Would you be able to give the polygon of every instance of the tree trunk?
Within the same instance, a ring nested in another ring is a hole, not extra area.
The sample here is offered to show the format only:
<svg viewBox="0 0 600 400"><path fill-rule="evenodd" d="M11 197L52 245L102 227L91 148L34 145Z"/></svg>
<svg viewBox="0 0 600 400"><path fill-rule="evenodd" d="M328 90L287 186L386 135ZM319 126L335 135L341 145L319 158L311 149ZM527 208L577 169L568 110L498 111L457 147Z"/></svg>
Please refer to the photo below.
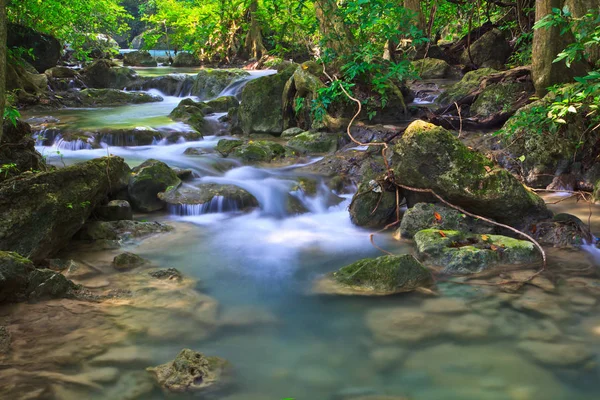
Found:
<svg viewBox="0 0 600 400"><path fill-rule="evenodd" d="M417 21L417 26L420 30L425 31L425 21L424 16L422 12L421 5L421 1L419 0L404 0L404 8L405 8L411 11L416 14L417 18L416 23Z"/></svg>
<svg viewBox="0 0 600 400"><path fill-rule="evenodd" d="M6 79L5 81L6 73L7 51L7 34L6 11L6 0L0 0L0 140L1 142L3 131L3 119L6 95L5 91L6 87Z"/></svg>
<svg viewBox="0 0 600 400"><path fill-rule="evenodd" d="M593 9L600 10L600 0L567 0L566 4L574 17L580 18L586 14L589 10ZM593 65L600 60L600 46L595 46L589 49L589 62Z"/></svg>
<svg viewBox="0 0 600 400"><path fill-rule="evenodd" d="M315 8L316 17L319 23L320 31L323 37L323 41L326 48L334 51L336 55L347 55L351 53L354 40L351 33L344 23L338 12L338 7L335 0L315 0L314 4Z"/></svg>
<svg viewBox="0 0 600 400"><path fill-rule="evenodd" d="M261 28L256 14L258 9L258 0L252 0L248 9L250 20L250 26L245 39L245 52L248 57L258 60L266 53L266 49L263 43Z"/></svg>
<svg viewBox="0 0 600 400"><path fill-rule="evenodd" d="M569 31L561 36L559 27L552 27L536 29L534 33L532 60L532 71L534 84L537 96L544 96L547 92L547 88L556 84L572 82L574 77L585 75L587 71L586 66L582 63L573 63L569 69L564 61L553 63L553 61L556 57L566 46L574 41L573 35ZM536 21L538 21L547 15L551 13L553 8L563 9L564 0L538 0L536 3Z"/></svg>

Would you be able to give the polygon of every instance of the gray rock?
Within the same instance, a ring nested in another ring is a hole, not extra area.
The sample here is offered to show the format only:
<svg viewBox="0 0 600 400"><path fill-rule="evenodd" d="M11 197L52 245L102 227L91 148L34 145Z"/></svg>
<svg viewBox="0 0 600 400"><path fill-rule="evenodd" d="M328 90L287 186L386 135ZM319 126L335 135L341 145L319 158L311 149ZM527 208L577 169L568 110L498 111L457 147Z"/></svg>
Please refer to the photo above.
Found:
<svg viewBox="0 0 600 400"><path fill-rule="evenodd" d="M113 267L119 271L123 271L139 267L144 265L148 263L148 261L137 255L129 252L125 252L116 256L113 260Z"/></svg>
<svg viewBox="0 0 600 400"><path fill-rule="evenodd" d="M96 215L101 219L107 221L130 220L133 218L131 206L128 201L122 200L112 200L106 205L101 206L96 209Z"/></svg>

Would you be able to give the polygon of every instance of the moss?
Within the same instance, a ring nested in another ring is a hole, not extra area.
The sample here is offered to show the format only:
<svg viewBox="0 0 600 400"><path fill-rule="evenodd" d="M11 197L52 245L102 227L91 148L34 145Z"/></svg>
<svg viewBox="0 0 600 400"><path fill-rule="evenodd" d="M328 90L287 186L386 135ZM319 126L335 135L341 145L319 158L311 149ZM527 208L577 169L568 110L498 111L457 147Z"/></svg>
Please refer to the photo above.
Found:
<svg viewBox="0 0 600 400"><path fill-rule="evenodd" d="M419 287L423 287L430 286L433 282L432 274L411 255L402 255L400 256L384 256L373 259L364 259L342 268L338 271L331 274L334 280L344 285L361 287L376 291L391 292L411 291Z"/></svg>
<svg viewBox="0 0 600 400"><path fill-rule="evenodd" d="M183 122L191 126L200 133L203 129L204 125L204 115L208 107L204 102L196 102L191 99L185 99L180 102L176 108L172 110L169 116L172 120Z"/></svg>
<svg viewBox="0 0 600 400"><path fill-rule="evenodd" d="M136 209L143 212L148 212L157 211L163 208L165 204L157 196L157 194L164 191L170 186L178 186L181 182L174 171L166 164L157 160L149 159L139 166L135 168L129 181L128 192L132 202L132 206Z"/></svg>
<svg viewBox="0 0 600 400"><path fill-rule="evenodd" d="M458 231L450 230L427 229L418 232L414 237L420 257L429 260L433 263L444 267L444 272L453 274L476 273L490 268L498 264L526 263L536 261L539 256L533 243L498 235L489 235L469 234Z"/></svg>
<svg viewBox="0 0 600 400"><path fill-rule="evenodd" d="M460 81L449 87L436 99L436 103L443 105L451 104L459 100L478 88L480 83L483 78L499 71L489 68L481 68L467 73L466 73Z"/></svg>
<svg viewBox="0 0 600 400"><path fill-rule="evenodd" d="M240 78L249 75L249 72L239 69L202 69L195 77L193 86L191 92L191 94L200 98L201 100L214 98L220 94L228 85Z"/></svg>
<svg viewBox="0 0 600 400"><path fill-rule="evenodd" d="M451 66L445 61L440 59L430 58L426 58L418 60L412 62L413 67L422 79L439 79L448 77L451 73Z"/></svg>
<svg viewBox="0 0 600 400"><path fill-rule="evenodd" d="M277 143L269 141L257 141L255 142L251 141L248 143L240 146L236 146L231 153L231 155L239 159L243 162L246 163L269 162L276 158L279 158L285 155L285 148Z"/></svg>
<svg viewBox="0 0 600 400"><path fill-rule="evenodd" d="M228 112L229 109L239 107L239 102L236 97L232 96L223 96L216 99L206 102L205 104L212 109L213 112Z"/></svg>
<svg viewBox="0 0 600 400"><path fill-rule="evenodd" d="M479 115L480 116L487 116L496 114L500 112L505 113L514 113L516 110L514 104L522 97L527 95L527 93L533 93L533 87L531 84L515 82L505 82L487 86L471 106L470 112L471 116Z"/></svg>
<svg viewBox="0 0 600 400"><path fill-rule="evenodd" d="M241 140L240 140L221 139L217 144L216 149L221 155L225 157L229 155L235 148L240 146L244 144L245 143Z"/></svg>
<svg viewBox="0 0 600 400"><path fill-rule="evenodd" d="M127 92L115 89L84 89L79 92L82 105L87 106L112 106L128 104L137 104L163 101L162 97L145 93L131 92Z"/></svg>
<svg viewBox="0 0 600 400"><path fill-rule="evenodd" d="M444 230L458 230L468 232L475 231L481 233L488 233L492 230L492 226L475 220L458 211L438 204L422 203L418 203L404 213L399 230L403 238L411 238L419 231L430 228L434 228Z"/></svg>
<svg viewBox="0 0 600 400"><path fill-rule="evenodd" d="M319 132L305 132L297 135L288 141L287 145L292 148L300 152L309 153L326 153L336 150L339 137L339 135Z"/></svg>
<svg viewBox="0 0 600 400"><path fill-rule="evenodd" d="M387 191L374 181L370 181L359 185L358 192L353 198L349 208L351 221L358 226L369 228L380 228L385 226L395 220L396 205L396 196L395 192Z"/></svg>

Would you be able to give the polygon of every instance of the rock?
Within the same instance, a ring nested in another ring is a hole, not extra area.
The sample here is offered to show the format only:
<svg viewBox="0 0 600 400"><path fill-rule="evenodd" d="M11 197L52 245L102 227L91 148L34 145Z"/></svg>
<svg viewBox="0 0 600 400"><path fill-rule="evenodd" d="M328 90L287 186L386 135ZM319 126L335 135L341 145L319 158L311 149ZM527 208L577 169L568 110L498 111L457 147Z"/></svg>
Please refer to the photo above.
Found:
<svg viewBox="0 0 600 400"><path fill-rule="evenodd" d="M524 352L536 361L542 364L557 367L569 367L580 366L592 360L596 355L589 350L587 345L583 343L552 343L528 340L518 343L518 349Z"/></svg>
<svg viewBox="0 0 600 400"><path fill-rule="evenodd" d="M486 318L482 316L474 314L469 314L452 319L447 326L447 333L459 340L469 340L483 339L489 337L489 332L492 327L492 323Z"/></svg>
<svg viewBox="0 0 600 400"><path fill-rule="evenodd" d="M293 74L295 66L273 75L265 76L248 82L242 91L241 103L239 111L240 126L244 134L261 133L280 135L283 130L283 114L282 95L287 81Z"/></svg>
<svg viewBox="0 0 600 400"><path fill-rule="evenodd" d="M28 70L26 61L21 60L17 63L8 63L6 71L6 90L11 91L17 91L16 95L16 99L19 104L36 104L43 98L47 97L48 87L48 77L44 74L39 74L34 69Z"/></svg>
<svg viewBox="0 0 600 400"><path fill-rule="evenodd" d="M82 50L86 51L88 56L92 58L105 58L110 59L118 55L120 46L111 36L104 34L86 34L85 40L81 47Z"/></svg>
<svg viewBox="0 0 600 400"><path fill-rule="evenodd" d="M487 235L467 234L457 231L443 231L435 229L426 229L418 232L414 237L417 246L419 257L436 265L444 267L444 272L450 274L466 274L480 272L499 264L517 264L537 261L540 257L533 243L498 235Z"/></svg>
<svg viewBox="0 0 600 400"><path fill-rule="evenodd" d="M196 187L184 186L160 194L160 198L167 203L171 211L183 215L187 215L187 209L192 208L195 214L236 211L249 211L259 206L257 199L247 191L234 185L227 185L206 183L201 184Z"/></svg>
<svg viewBox="0 0 600 400"><path fill-rule="evenodd" d="M67 78L74 78L79 76L78 72L70 68L62 66L57 66L50 68L44 72L49 78L56 78L60 79Z"/></svg>
<svg viewBox="0 0 600 400"><path fill-rule="evenodd" d="M357 193L355 194L349 207L351 221L356 225L367 228L381 228L386 226L396 220L396 215L397 203L395 191L390 191L385 188L378 182L374 180L365 181L359 185Z"/></svg>
<svg viewBox="0 0 600 400"><path fill-rule="evenodd" d="M220 113L223 112L228 112L229 109L234 108L239 106L239 102L236 97L232 96L222 96L213 100L207 101L205 104L214 112Z"/></svg>
<svg viewBox="0 0 600 400"><path fill-rule="evenodd" d="M172 67L196 67L201 65L200 59L193 54L185 52L179 52L175 57L172 64Z"/></svg>
<svg viewBox="0 0 600 400"><path fill-rule="evenodd" d="M449 87L436 99L436 103L443 106L449 105L459 100L478 88L482 79L489 75L490 75L499 71L489 68L482 68L477 70L471 71L465 74L461 80L455 84Z"/></svg>
<svg viewBox="0 0 600 400"><path fill-rule="evenodd" d="M104 157L79 164L47 172L10 179L0 183L0 248L18 252L35 262L49 257L63 248L83 225L97 205L104 201L107 195L117 192L125 187L130 171L124 160L118 157Z"/></svg>
<svg viewBox="0 0 600 400"><path fill-rule="evenodd" d="M1 167L2 171L0 174L0 182L27 171L36 171L45 170L46 167L41 154L35 150L35 140L33 139L30 125L19 120L13 125L7 118L3 125L3 134L0 140L0 166L12 165L12 167Z"/></svg>
<svg viewBox="0 0 600 400"><path fill-rule="evenodd" d="M285 148L281 145L272 141L264 141L251 141L243 145L234 147L231 152L230 155L240 160L245 164L251 164L263 162L270 162L275 159L283 157L285 154Z"/></svg>
<svg viewBox="0 0 600 400"><path fill-rule="evenodd" d="M413 67L422 79L436 79L449 78L455 76L457 72L454 72L452 67L445 61L440 59L432 58L424 58L412 62Z"/></svg>
<svg viewBox="0 0 600 400"><path fill-rule="evenodd" d="M95 212L98 218L107 221L129 220L133 219L133 216L131 206L128 201L122 200L112 200L106 205L101 206L96 208Z"/></svg>
<svg viewBox="0 0 600 400"><path fill-rule="evenodd" d="M151 67L156 67L157 63L148 51L135 51L133 52L127 53L124 55L123 64L126 66Z"/></svg>
<svg viewBox="0 0 600 400"><path fill-rule="evenodd" d="M560 298L546 293L540 289L530 288L522 295L513 299L510 303L512 307L518 310L522 310L542 316L549 317L557 321L561 321L569 318L572 316L560 306Z"/></svg>
<svg viewBox="0 0 600 400"><path fill-rule="evenodd" d="M398 256L383 256L373 259L366 259L360 260L326 276L325 278L318 281L314 289L316 293L328 294L382 296L405 292L410 292L422 287L429 287L434 284L432 274L411 255L406 254Z"/></svg>
<svg viewBox="0 0 600 400"><path fill-rule="evenodd" d="M129 104L137 104L163 101L163 98L157 95L147 93L135 92L127 92L115 89L85 89L80 92L81 105L85 107L96 106L113 106Z"/></svg>
<svg viewBox="0 0 600 400"><path fill-rule="evenodd" d="M459 314L464 313L469 311L469 308L465 302L461 300L455 298L441 297L442 298L429 299L425 300L422 305L420 310L430 313L453 314Z"/></svg>
<svg viewBox="0 0 600 400"><path fill-rule="evenodd" d="M587 243L592 243L593 239L586 224L576 216L564 213L560 213L555 215L551 220L539 222L535 225L535 232L531 235L542 245L563 248L578 248Z"/></svg>
<svg viewBox="0 0 600 400"><path fill-rule="evenodd" d="M535 325L530 327L526 330L520 334L520 339L524 340L541 341L546 341L551 342L556 340L562 336L562 333L559 327L553 322L549 320L541 320Z"/></svg>
<svg viewBox="0 0 600 400"><path fill-rule="evenodd" d="M0 303L11 302L15 302L24 299L27 289L29 281L29 275L36 269L31 261L13 252L0 251Z"/></svg>
<svg viewBox="0 0 600 400"><path fill-rule="evenodd" d="M409 308L399 307L393 308L385 308L373 309L367 312L366 319L367 326L373 334L376 341L383 344L402 343L415 343L433 339L441 335L446 330L446 325L449 321L448 317L441 315L431 315L413 310Z"/></svg>
<svg viewBox="0 0 600 400"><path fill-rule="evenodd" d="M240 69L203 69L198 72L195 78L191 93L191 95L199 97L202 100L215 98L231 83L250 74L248 72Z"/></svg>
<svg viewBox="0 0 600 400"><path fill-rule="evenodd" d="M161 269L154 271L150 272L150 276L151 276L158 279L167 280L180 280L182 279L182 275L180 271L174 268L169 268L167 269Z"/></svg>
<svg viewBox="0 0 600 400"><path fill-rule="evenodd" d="M180 180L184 181L194 177L194 173L193 170L189 169L183 169L175 167L172 168L172 169Z"/></svg>
<svg viewBox="0 0 600 400"><path fill-rule="evenodd" d="M424 203L418 203L406 211L402 217L401 225L399 229L402 237L407 238L412 238L418 231L430 228L445 230L456 230L464 232L483 233L489 233L493 231L493 226L467 216L456 210L438 204ZM440 218L436 218L436 213Z"/></svg>
<svg viewBox="0 0 600 400"><path fill-rule="evenodd" d="M61 274L49 269L36 269L29 275L29 279L27 291L29 299L36 300L47 298L57 298L68 297L72 295L74 291L78 289L78 286Z"/></svg>
<svg viewBox="0 0 600 400"><path fill-rule="evenodd" d="M11 335L9 330L4 326L0 326L0 354L5 354L9 352L10 351L11 339Z"/></svg>
<svg viewBox="0 0 600 400"><path fill-rule="evenodd" d="M146 222L125 220L119 221L93 221L87 222L77 234L78 238L84 240L122 240L132 237L136 238L146 236L151 234L167 232L173 229L171 226L157 222Z"/></svg>
<svg viewBox="0 0 600 400"><path fill-rule="evenodd" d="M148 212L157 211L163 209L166 204L157 197L158 193L166 191L170 187L177 187L181 182L173 170L168 167L165 163L153 159L149 159L134 169L128 184L128 193L134 208L143 212Z"/></svg>
<svg viewBox="0 0 600 400"><path fill-rule="evenodd" d="M216 150L216 151L220 153L222 156L227 157L235 148L240 146L244 144L244 141L235 139L222 139L217 143Z"/></svg>
<svg viewBox="0 0 600 400"><path fill-rule="evenodd" d="M311 154L316 153L324 153L336 151L339 138L339 135L329 133L317 132L305 132L295 136L287 142L288 146L301 153L307 153Z"/></svg>
<svg viewBox="0 0 600 400"><path fill-rule="evenodd" d="M42 73L48 69L56 66L61 55L62 47L61 43L55 38L49 35L43 34L25 26L9 23L7 26L7 49L18 48L31 49L30 53L26 52L23 56L27 62L34 66L39 73Z"/></svg>
<svg viewBox="0 0 600 400"><path fill-rule="evenodd" d="M178 105L169 115L172 120L184 122L192 127L197 131L201 133L204 127L204 116L206 107L205 103L195 101L191 99L183 99Z"/></svg>
<svg viewBox="0 0 600 400"><path fill-rule="evenodd" d="M129 252L125 252L118 255L114 257L113 262L113 267L118 270L121 271L129 270L144 265L148 263L145 259L135 254Z"/></svg>
<svg viewBox="0 0 600 400"><path fill-rule="evenodd" d="M300 134L305 132L306 131L302 129L297 127L291 127L293 128L289 128L283 131L281 135L282 138L292 138Z"/></svg>
<svg viewBox="0 0 600 400"><path fill-rule="evenodd" d="M88 87L93 88L101 88L124 89L129 87L133 84L137 77L136 73L133 69L125 67L119 67L109 60L99 59L88 65L81 71L83 80Z"/></svg>
<svg viewBox="0 0 600 400"><path fill-rule="evenodd" d="M286 84L283 91L283 128L286 129L295 126L305 128L305 130L312 129L319 129L327 124L329 116L325 116L324 122L318 121L314 119L314 115L311 115L311 106L313 101L317 99L319 89L326 87L319 77L322 76L322 66L314 61L309 61L304 63L293 72L293 74ZM302 103L302 108L297 106Z"/></svg>
<svg viewBox="0 0 600 400"><path fill-rule="evenodd" d="M182 97L190 95L194 81L194 77L186 74L170 74L166 75L151 77L144 77L139 79L132 85L130 87L135 90L145 90L156 89L165 95L170 96Z"/></svg>
<svg viewBox="0 0 600 400"><path fill-rule="evenodd" d="M409 125L404 134L393 150L392 163L395 175L403 185L431 189L447 201L476 214L494 219L499 222L519 227L531 220L539 220L549 217L551 213L541 198L527 189L507 171L495 166L483 155L469 149L446 129L418 120Z"/></svg>
<svg viewBox="0 0 600 400"><path fill-rule="evenodd" d="M202 393L203 396L207 396L221 390L228 385L229 363L224 359L217 357L207 357L202 354L189 349L183 349L173 361L159 366L147 369L154 377L160 386L170 392L195 392Z"/></svg>
<svg viewBox="0 0 600 400"><path fill-rule="evenodd" d="M469 52L466 48L461 56L460 60L462 64L469 64L473 63L479 67L500 69L504 68L504 64L512 52L511 47L504 36L503 32L496 28L494 28L483 35L477 40L470 45L470 53L472 60L469 56Z"/></svg>
<svg viewBox="0 0 600 400"><path fill-rule="evenodd" d="M531 97L534 93L534 88L532 82L502 82L486 86L473 103L468 114L472 117L478 116L482 117L486 117L500 112L514 114L522 105L522 99Z"/></svg>
<svg viewBox="0 0 600 400"><path fill-rule="evenodd" d="M402 361L407 357L408 350L400 347L392 347L390 346L380 347L379 346L373 350L369 353L369 357L375 366L378 371L383 371L392 370L398 368L402 365Z"/></svg>

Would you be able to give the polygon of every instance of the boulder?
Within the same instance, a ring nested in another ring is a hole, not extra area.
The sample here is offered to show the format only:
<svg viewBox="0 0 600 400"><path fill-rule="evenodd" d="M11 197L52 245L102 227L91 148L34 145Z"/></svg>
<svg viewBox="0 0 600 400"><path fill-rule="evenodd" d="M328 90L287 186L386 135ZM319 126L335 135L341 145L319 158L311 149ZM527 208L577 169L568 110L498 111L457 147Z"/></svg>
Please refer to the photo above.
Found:
<svg viewBox="0 0 600 400"><path fill-rule="evenodd" d="M281 145L275 142L269 141L249 141L251 142L234 147L229 154L233 157L238 159L245 164L251 164L263 162L270 162L275 159L282 158L285 154L285 148Z"/></svg>
<svg viewBox="0 0 600 400"><path fill-rule="evenodd" d="M123 89L131 87L137 78L137 74L133 69L125 67L119 67L109 60L99 59L88 65L81 71L82 79L88 87L93 88L104 89L108 88L115 89Z"/></svg>
<svg viewBox="0 0 600 400"><path fill-rule="evenodd" d="M9 178L27 171L38 171L46 169L41 154L35 150L35 141L32 137L31 126L18 119L14 125L7 119L3 125L3 134L0 141L0 167L2 170L0 173L0 182Z"/></svg>
<svg viewBox="0 0 600 400"><path fill-rule="evenodd" d="M431 189L447 201L476 214L494 219L499 222L520 227L532 220L542 220L552 215L541 198L526 188L507 171L496 166L481 154L471 150L457 139L452 133L438 126L418 120L409 125L404 134L393 149L392 164L395 175L402 184L418 188Z"/></svg>
<svg viewBox="0 0 600 400"><path fill-rule="evenodd" d="M467 274L481 272L499 264L521 264L535 262L540 258L538 251L532 242L515 239L499 235L491 235L468 234L456 231L433 229L426 229L416 233L414 237L419 257L435 265L444 267L444 272L450 274Z"/></svg>
<svg viewBox="0 0 600 400"><path fill-rule="evenodd" d="M57 66L49 69L44 72L49 78L56 78L60 79L67 78L74 78L79 76L79 72L73 69L67 67L61 66Z"/></svg>
<svg viewBox="0 0 600 400"><path fill-rule="evenodd" d="M48 69L56 66L61 55L62 47L61 43L55 38L49 35L43 34L25 26L9 23L7 26L7 48L20 47L26 49L31 49L31 52L23 55L26 61L33 65L38 72L42 73Z"/></svg>
<svg viewBox="0 0 600 400"><path fill-rule="evenodd" d="M191 93L192 87L194 84L194 77L186 74L169 74L155 77L143 77L139 79L132 85L128 86L135 90L145 90L156 89L165 95L170 96L182 97L187 96Z"/></svg>
<svg viewBox="0 0 600 400"><path fill-rule="evenodd" d="M438 204L424 203L418 203L414 207L410 208L404 213L399 230L402 237L407 238L411 238L419 231L426 229L433 228L443 230L456 230L464 232L479 233L491 233L493 230L493 226L484 222L474 219L456 210Z"/></svg>
<svg viewBox="0 0 600 400"><path fill-rule="evenodd" d="M484 34L477 40L470 45L470 52L472 59L472 63L469 54L469 49L465 49L460 59L461 63L466 65L473 63L477 66L487 68L502 69L506 61L512 52L512 48L506 39L503 32L495 28Z"/></svg>
<svg viewBox="0 0 600 400"><path fill-rule="evenodd" d="M326 276L318 281L314 289L316 293L330 294L353 295L380 296L413 291L419 288L432 286L434 281L431 272L412 256L407 254L398 256L383 256L373 259L366 259L360 260Z"/></svg>
<svg viewBox="0 0 600 400"><path fill-rule="evenodd" d="M95 211L95 215L99 218L106 221L132 220L133 216L131 206L128 201L124 200L111 200L108 204L97 207Z"/></svg>
<svg viewBox="0 0 600 400"><path fill-rule="evenodd" d="M338 145L338 141L340 138L340 134L335 134L323 132L310 132L306 131L295 136L287 142L287 146L301 153L307 153L311 154L316 153L326 153L335 151Z"/></svg>
<svg viewBox="0 0 600 400"><path fill-rule="evenodd" d="M150 67L156 67L158 62L154 59L149 52L145 51L135 51L133 52L127 53L124 55L123 64L125 66Z"/></svg>
<svg viewBox="0 0 600 400"><path fill-rule="evenodd" d="M9 302L13 302L25 299L25 295L29 282L29 276L36 268L29 259L25 258L14 252L10 252L0 251L0 303Z"/></svg>
<svg viewBox="0 0 600 400"><path fill-rule="evenodd" d="M396 192L391 190L375 180L365 180L359 185L357 193L355 194L349 207L351 221L356 225L367 228L382 228L396 220L396 210L398 206L396 198Z"/></svg>
<svg viewBox="0 0 600 400"><path fill-rule="evenodd" d="M224 112L228 112L231 108L235 108L239 106L239 102L236 97L232 96L222 96L213 100L207 101L205 104L209 107L212 112L220 113Z"/></svg>
<svg viewBox="0 0 600 400"><path fill-rule="evenodd" d="M423 79L438 79L449 78L457 75L457 72L445 61L440 59L432 58L426 58L418 60L412 62L413 67L419 76Z"/></svg>
<svg viewBox="0 0 600 400"><path fill-rule="evenodd" d="M196 187L187 186L183 186L169 190L163 193L159 194L160 199L166 202L172 212L185 215L190 213L190 209L194 211L193 214L201 214L218 212L241 211L249 211L259 206L257 199L251 194L245 190L234 185L226 185L209 183L201 184Z"/></svg>
<svg viewBox="0 0 600 400"><path fill-rule="evenodd" d="M147 93L139 92L127 92L116 89L85 89L80 92L81 105L85 107L96 106L115 106L129 104L137 104L163 101L163 98L159 96Z"/></svg>
<svg viewBox="0 0 600 400"><path fill-rule="evenodd" d="M146 369L153 375L159 385L168 392L190 392L201 393L204 397L221 390L229 384L229 371L230 367L227 361L218 357L207 357L202 354L189 349L183 349L174 360L159 366Z"/></svg>
<svg viewBox="0 0 600 400"><path fill-rule="evenodd" d="M137 267L142 266L148 263L148 261L137 255L129 252L125 252L118 255L114 257L112 264L115 269L121 271L129 270Z"/></svg>
<svg viewBox="0 0 600 400"><path fill-rule="evenodd" d="M178 105L168 116L173 120L183 122L194 128L200 134L204 127L204 118L206 107L205 103L201 102L196 102L193 100L188 98L181 101Z"/></svg>
<svg viewBox="0 0 600 400"><path fill-rule="evenodd" d="M124 160L118 157L104 157L64 168L38 174L24 175L0 183L0 248L17 252L36 262L52 255L64 247L90 216L92 212L109 194L118 192L126 186L130 171Z"/></svg>
<svg viewBox="0 0 600 400"><path fill-rule="evenodd" d="M233 82L250 74L248 72L240 69L202 69L195 77L191 93L191 95L199 97L202 100L214 98L218 96L223 90Z"/></svg>
<svg viewBox="0 0 600 400"><path fill-rule="evenodd" d="M281 135L282 138L292 138L296 136L305 132L305 130L297 127L291 127L293 128L289 128L283 131Z"/></svg>
<svg viewBox="0 0 600 400"><path fill-rule="evenodd" d="M200 59L191 53L183 52L179 52L175 57L172 64L173 67L196 67L201 65Z"/></svg>
<svg viewBox="0 0 600 400"><path fill-rule="evenodd" d="M486 86L471 106L468 114L472 117L486 117L500 112L505 113L513 114L521 107L523 98L530 98L534 93L534 88L531 82L501 82Z"/></svg>
<svg viewBox="0 0 600 400"><path fill-rule="evenodd" d="M585 343L551 343L539 341L527 340L521 342L517 345L518 349L528 355L537 362L552 367L570 368L579 366L583 366L587 363L592 363L596 356Z"/></svg>
<svg viewBox="0 0 600 400"><path fill-rule="evenodd" d="M27 68L27 63L24 61L16 63L8 63L6 70L6 91L17 91L16 94L17 101L22 104L37 104L41 98L47 94L48 88L48 77L44 74L38 74L35 69L31 70Z"/></svg>
<svg viewBox="0 0 600 400"><path fill-rule="evenodd" d="M79 287L70 280L61 274L49 269L35 269L29 276L27 293L30 300L39 300L49 298L56 298L71 297Z"/></svg>
<svg viewBox="0 0 600 400"><path fill-rule="evenodd" d="M149 222L126 220L118 221L91 221L86 223L78 233L76 237L82 240L124 240L130 238L138 238L158 233L170 232L173 228L171 226L157 222Z"/></svg>
<svg viewBox="0 0 600 400"><path fill-rule="evenodd" d="M480 82L487 76L497 72L496 70L489 68L483 68L466 73L460 81L449 87L436 99L436 103L443 106L450 105L466 96L471 92L479 88Z"/></svg>
<svg viewBox="0 0 600 400"><path fill-rule="evenodd" d="M561 213L553 216L551 220L539 222L534 226L530 227L529 232L541 245L562 248L579 248L583 245L595 242L587 225L580 219L573 215L565 213Z"/></svg>
<svg viewBox="0 0 600 400"><path fill-rule="evenodd" d="M166 191L171 187L177 187L181 182L173 170L166 164L158 160L150 159L133 169L134 170L129 180L128 189L129 198L131 199L133 207L137 210L144 212L151 212L163 209L165 205L164 201L158 198L158 193Z"/></svg>
<svg viewBox="0 0 600 400"><path fill-rule="evenodd" d="M239 114L240 126L244 134L261 133L280 135L284 129L283 124L283 109L282 96L286 83L294 73L295 66L273 75L265 76L248 82L242 91L241 104L239 110Z"/></svg>
<svg viewBox="0 0 600 400"><path fill-rule="evenodd" d="M235 148L243 145L244 141L236 139L221 139L217 144L216 149L223 157L227 157Z"/></svg>

